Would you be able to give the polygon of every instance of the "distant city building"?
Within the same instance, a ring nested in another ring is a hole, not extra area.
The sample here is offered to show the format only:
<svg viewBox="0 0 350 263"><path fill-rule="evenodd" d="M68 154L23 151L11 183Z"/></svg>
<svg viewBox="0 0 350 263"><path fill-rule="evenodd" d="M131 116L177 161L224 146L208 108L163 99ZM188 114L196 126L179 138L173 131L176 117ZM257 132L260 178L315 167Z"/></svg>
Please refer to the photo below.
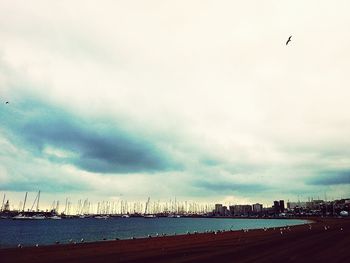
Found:
<svg viewBox="0 0 350 263"><path fill-rule="evenodd" d="M252 208L254 213L261 213L263 210L263 205L258 203L254 204L253 203Z"/></svg>
<svg viewBox="0 0 350 263"><path fill-rule="evenodd" d="M287 208L289 209L302 208L306 208L306 202L287 202Z"/></svg>
<svg viewBox="0 0 350 263"><path fill-rule="evenodd" d="M228 216L229 214L229 209L228 211L227 206L223 206L222 209L222 213L219 215L224 216Z"/></svg>
<svg viewBox="0 0 350 263"><path fill-rule="evenodd" d="M320 210L322 205L324 204L324 200L312 200L308 202L306 202L306 206L308 209L315 210Z"/></svg>
<svg viewBox="0 0 350 263"><path fill-rule="evenodd" d="M274 201L274 206L273 204L274 212L278 214L279 212L280 214L280 205L279 201Z"/></svg>
<svg viewBox="0 0 350 263"><path fill-rule="evenodd" d="M275 211L274 207L263 207L263 214L266 216L272 216L276 214Z"/></svg>
<svg viewBox="0 0 350 263"><path fill-rule="evenodd" d="M216 215L223 215L223 205L221 204L215 204L215 208L214 213Z"/></svg>
<svg viewBox="0 0 350 263"><path fill-rule="evenodd" d="M283 212L285 211L285 207L284 200L280 200L279 202L280 212L284 213Z"/></svg>
<svg viewBox="0 0 350 263"><path fill-rule="evenodd" d="M274 203L273 207L276 214L283 213L285 211L285 207L284 200L279 200L281 201L274 201Z"/></svg>
<svg viewBox="0 0 350 263"><path fill-rule="evenodd" d="M232 216L234 216L234 208L235 206L234 205L230 205L229 208L229 214Z"/></svg>
<svg viewBox="0 0 350 263"><path fill-rule="evenodd" d="M234 215L237 216L246 216L251 214L252 210L252 206L250 205L235 205L234 208Z"/></svg>

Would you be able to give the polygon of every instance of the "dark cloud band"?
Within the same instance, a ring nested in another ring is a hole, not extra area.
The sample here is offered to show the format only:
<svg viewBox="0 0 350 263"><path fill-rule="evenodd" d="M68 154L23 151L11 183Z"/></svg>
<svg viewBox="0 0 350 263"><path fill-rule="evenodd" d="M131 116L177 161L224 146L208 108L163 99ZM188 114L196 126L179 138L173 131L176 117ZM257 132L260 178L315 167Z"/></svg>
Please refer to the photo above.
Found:
<svg viewBox="0 0 350 263"><path fill-rule="evenodd" d="M322 172L318 175L308 180L308 184L315 185L333 185L350 184L350 170L345 170L347 171L332 171Z"/></svg>
<svg viewBox="0 0 350 263"><path fill-rule="evenodd" d="M165 153L160 150L152 140L145 139L139 132L134 134L127 132L115 123L108 123L95 120L87 120L59 108L36 101L30 100L6 108L3 120L1 122L1 126L18 146L27 148L36 155L44 157L56 162L68 163L86 171L100 173L116 173L149 172L169 170L173 170L178 168ZM44 150L48 147L61 151L71 153L66 156L47 156Z"/></svg>

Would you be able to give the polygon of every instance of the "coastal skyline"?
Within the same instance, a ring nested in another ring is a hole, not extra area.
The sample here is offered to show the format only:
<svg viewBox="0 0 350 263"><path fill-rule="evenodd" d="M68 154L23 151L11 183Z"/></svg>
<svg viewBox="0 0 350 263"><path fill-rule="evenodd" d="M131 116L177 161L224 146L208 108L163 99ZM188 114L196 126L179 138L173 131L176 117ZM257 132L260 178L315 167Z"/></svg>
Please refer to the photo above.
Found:
<svg viewBox="0 0 350 263"><path fill-rule="evenodd" d="M262 2L208 1L106 1L102 3L79 1L32 1L28 3L0 0L0 190L17 204L27 192L43 191L49 201L70 199L146 201L148 195L155 200L166 200L172 198L204 202L239 203L269 203L273 200L293 200L327 196L337 199L348 196L350 188L350 120L348 99L350 95L348 72L350 57L349 2L339 0L336 5L328 1L286 1L282 4L271 0ZM291 34L293 39L286 47L286 41Z"/></svg>

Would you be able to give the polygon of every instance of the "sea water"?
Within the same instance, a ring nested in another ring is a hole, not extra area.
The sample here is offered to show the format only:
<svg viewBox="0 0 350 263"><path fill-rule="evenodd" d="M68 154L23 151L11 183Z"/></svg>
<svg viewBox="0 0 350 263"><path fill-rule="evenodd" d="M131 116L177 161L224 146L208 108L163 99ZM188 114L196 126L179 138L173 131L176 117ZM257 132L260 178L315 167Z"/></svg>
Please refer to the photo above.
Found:
<svg viewBox="0 0 350 263"><path fill-rule="evenodd" d="M153 236L166 234L169 235L191 233L195 231L199 233L209 231L228 230L254 229L289 226L308 223L308 220L284 219L238 219L216 218L156 218L148 219L147 218L118 218L98 219L92 218L52 220L18 220L4 219L0 220L0 248L10 247L14 247L21 243L23 246L46 245L55 244L57 241L61 243L79 242L83 239L87 242L105 240L125 239L146 237L149 235Z"/></svg>

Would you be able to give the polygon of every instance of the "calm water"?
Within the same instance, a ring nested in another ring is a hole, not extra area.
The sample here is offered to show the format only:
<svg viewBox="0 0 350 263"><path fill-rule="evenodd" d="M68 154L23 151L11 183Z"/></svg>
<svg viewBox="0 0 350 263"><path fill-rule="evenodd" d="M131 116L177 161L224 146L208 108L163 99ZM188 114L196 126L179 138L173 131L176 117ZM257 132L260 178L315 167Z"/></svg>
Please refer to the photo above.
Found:
<svg viewBox="0 0 350 263"><path fill-rule="evenodd" d="M88 218L84 219L48 220L16 220L6 219L0 220L0 248L17 246L20 243L26 246L32 246L38 243L39 245L50 244L54 244L57 240L61 243L68 243L70 239L79 242L83 237L86 242L107 239L127 239L133 237L144 237L148 235L154 236L158 233L160 234L164 233L168 235L179 234L190 232L204 232L207 230L227 230L254 229L266 227L279 227L289 225L295 225L307 223L306 220L263 219L228 219L206 218L157 218L153 219L135 218L110 218L106 220L102 219Z"/></svg>

